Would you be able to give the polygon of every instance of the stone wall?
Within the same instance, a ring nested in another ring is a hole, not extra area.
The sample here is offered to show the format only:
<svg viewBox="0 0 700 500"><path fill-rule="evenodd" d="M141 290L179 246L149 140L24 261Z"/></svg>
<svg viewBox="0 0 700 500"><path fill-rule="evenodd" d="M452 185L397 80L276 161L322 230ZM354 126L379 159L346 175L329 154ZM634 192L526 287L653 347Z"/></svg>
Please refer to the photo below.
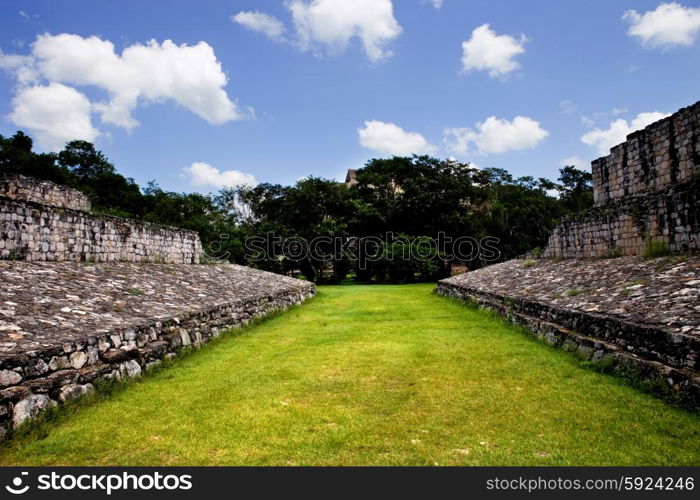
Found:
<svg viewBox="0 0 700 500"><path fill-rule="evenodd" d="M664 242L672 253L681 253L700 250L700 183L691 181L683 184L673 186L663 193L651 192L595 207L587 212L582 217L564 220L556 226L549 240L544 256L550 258L594 258L610 256L635 255L642 255L649 240Z"/></svg>
<svg viewBox="0 0 700 500"><path fill-rule="evenodd" d="M0 197L8 198L13 200L28 201L54 207L71 209L89 212L92 206L86 195L75 189L52 182L16 174L1 174L0 179Z"/></svg>
<svg viewBox="0 0 700 500"><path fill-rule="evenodd" d="M95 261L99 262L120 261L133 262L198 263L202 249L199 237L196 232L70 209L50 206L29 201L18 201L0 196L0 259L12 259L34 261Z"/></svg>
<svg viewBox="0 0 700 500"><path fill-rule="evenodd" d="M0 277L7 286L0 290L0 436L45 409L93 391L95 382L138 376L146 369L176 356L181 349L199 346L218 336L225 329L246 325L252 320L302 302L316 293L312 283L234 265L199 265L195 266L126 264L85 265L65 263L0 262Z"/></svg>
<svg viewBox="0 0 700 500"><path fill-rule="evenodd" d="M564 220L554 229L543 256L558 258L593 258L624 255L642 255L649 241L667 245L669 251L677 253L700 250L700 102L693 105L628 136L627 141L611 149L611 154L592 162L595 207L580 216Z"/></svg>
<svg viewBox="0 0 700 500"><path fill-rule="evenodd" d="M663 191L670 186L690 181L700 166L700 102L698 102L648 126L644 129L630 134L625 142L612 148L610 155L598 159L592 162L593 187L595 204L599 206L629 197L643 194L649 191Z"/></svg>

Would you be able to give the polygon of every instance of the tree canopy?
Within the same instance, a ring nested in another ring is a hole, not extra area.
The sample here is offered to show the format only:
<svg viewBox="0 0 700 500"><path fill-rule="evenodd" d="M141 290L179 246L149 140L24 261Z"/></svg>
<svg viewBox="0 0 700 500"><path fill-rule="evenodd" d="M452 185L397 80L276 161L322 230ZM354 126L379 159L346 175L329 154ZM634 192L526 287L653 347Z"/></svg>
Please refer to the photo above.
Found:
<svg viewBox="0 0 700 500"><path fill-rule="evenodd" d="M568 165L562 168L557 182L527 176L516 178L503 169L478 169L466 163L423 156L372 159L356 172L356 182L352 185L315 177L301 179L293 185L267 184L226 188L214 195L166 192L153 181L144 188L120 174L112 163L88 141L70 141L60 153L34 153L32 139L21 131L10 137L0 136L0 172L18 173L66 184L87 193L97 211L198 231L207 255L282 273L299 271L313 281L339 282L350 273L360 280L399 282L436 279L449 274L454 263L475 268L497 259L507 259L544 245L558 219L592 206L591 174ZM472 254L455 256L454 244L467 238L478 250ZM487 239L491 249L487 254L480 247ZM306 253L298 250L306 243Z"/></svg>

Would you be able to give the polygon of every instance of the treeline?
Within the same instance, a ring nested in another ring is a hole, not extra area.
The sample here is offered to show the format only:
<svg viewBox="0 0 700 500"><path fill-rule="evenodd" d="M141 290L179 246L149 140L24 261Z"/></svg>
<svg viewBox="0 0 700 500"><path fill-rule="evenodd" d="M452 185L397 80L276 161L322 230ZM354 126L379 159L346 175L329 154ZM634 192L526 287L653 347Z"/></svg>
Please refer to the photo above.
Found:
<svg viewBox="0 0 700 500"><path fill-rule="evenodd" d="M447 240L496 241L497 258L503 260L545 245L549 233L560 218L592 206L591 174L568 166L560 170L559 182L529 177L515 178L503 169L475 169L468 164L422 156L371 159L357 174L353 186L315 177L300 180L293 186L263 183L253 187L225 188L215 195L166 192L153 182L144 188L118 173L112 163L88 141L72 141L59 153L40 154L32 151L32 139L18 131L13 137L0 137L0 172L14 172L63 183L81 190L92 199L94 210L198 231L208 255L281 273L300 272L315 282L337 282L351 275L361 281L392 282L432 280L448 275L455 263L473 268L493 259L493 243L487 260L480 249L455 261L452 250L438 242ZM314 252L302 247L314 241Z"/></svg>

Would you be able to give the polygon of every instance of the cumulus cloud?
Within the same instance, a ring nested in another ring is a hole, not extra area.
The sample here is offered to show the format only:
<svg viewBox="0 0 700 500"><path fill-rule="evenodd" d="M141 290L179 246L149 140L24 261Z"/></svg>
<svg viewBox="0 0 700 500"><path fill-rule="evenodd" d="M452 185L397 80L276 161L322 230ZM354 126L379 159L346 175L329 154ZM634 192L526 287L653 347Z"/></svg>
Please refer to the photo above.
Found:
<svg viewBox="0 0 700 500"><path fill-rule="evenodd" d="M292 41L303 51L312 50L318 53L327 52L335 54L342 52L353 38L357 37L362 44L366 54L371 61L377 62L391 56L391 52L385 49L386 45L401 34L402 28L393 16L393 5L391 0L355 0L351 2L346 0L291 0L285 4L290 13L295 35ZM272 16L263 13L242 11L231 18L236 22L261 33L276 41L288 41L284 36L286 29L281 21Z"/></svg>
<svg viewBox="0 0 700 500"><path fill-rule="evenodd" d="M357 130L359 136L360 144L366 148L382 154L387 154L401 156L416 154L430 154L436 152L437 148L426 140L421 134L414 132L408 132L393 123L389 123L373 120L364 122L364 127Z"/></svg>
<svg viewBox="0 0 700 500"><path fill-rule="evenodd" d="M445 142L447 149L455 154L465 155L469 150L470 144L474 144L481 155L504 153L510 151L530 149L534 148L550 134L541 127L540 123L528 117L517 116L512 120L501 119L491 116L484 121L476 124L474 128L465 127L459 128L445 128Z"/></svg>
<svg viewBox="0 0 700 500"><path fill-rule="evenodd" d="M580 170L584 170L589 169L590 163L578 156L573 156L562 159L559 163L559 167L569 166L573 166Z"/></svg>
<svg viewBox="0 0 700 500"><path fill-rule="evenodd" d="M78 139L92 141L99 135L99 131L93 127L90 116L91 106L90 102L86 96L73 88L55 82L48 85L39 85L27 87L20 90L12 100L12 111L8 117L15 125L32 130L39 144L48 150L56 151L62 149L65 143L71 140Z"/></svg>
<svg viewBox="0 0 700 500"><path fill-rule="evenodd" d="M627 33L641 40L642 44L649 48L669 48L675 46L689 46L693 44L700 30L700 8L687 7L675 2L661 4L654 10L641 14L635 10L629 10L624 13L623 19L631 23Z"/></svg>
<svg viewBox="0 0 700 500"><path fill-rule="evenodd" d="M462 60L463 70L489 71L490 77L502 77L520 67L519 63L515 61L515 57L525 52L524 45L527 40L524 34L518 38L508 35L499 35L491 29L489 24L485 24L474 29L469 40L462 42L463 55Z"/></svg>
<svg viewBox="0 0 700 500"><path fill-rule="evenodd" d="M258 183L253 175L235 170L230 170L222 171L204 162L195 162L183 169L183 173L190 179L190 183L194 186L209 186L217 188L232 187L240 185L245 185L252 186Z"/></svg>
<svg viewBox="0 0 700 500"><path fill-rule="evenodd" d="M257 11L242 11L231 17L233 21L253 31L259 32L274 41L285 41L286 28L283 23L273 16Z"/></svg>
<svg viewBox="0 0 700 500"><path fill-rule="evenodd" d="M26 85L37 81L39 77L38 71L35 66L35 61L33 57L14 54L6 54L0 50L0 68L10 73L17 81L18 85Z"/></svg>
<svg viewBox="0 0 700 500"><path fill-rule="evenodd" d="M638 114L637 117L629 122L623 119L618 119L610 123L609 127L606 129L597 128L583 135L580 139L583 143L597 148L598 152L602 155L607 155L612 147L625 141L627 136L634 131L642 129L648 125L668 116L666 113L656 112L646 112Z"/></svg>
<svg viewBox="0 0 700 500"><path fill-rule="evenodd" d="M69 34L55 35L40 35L34 43L32 52L41 74L49 80L78 85L93 85L108 91L111 98L108 102L99 104L98 108L104 121L129 129L139 124L130 114L139 102L157 102L172 100L212 124L219 124L242 117L235 104L228 97L223 87L227 84L227 78L215 56L213 48L203 41L193 45L178 45L167 39L161 44L152 39L146 45L134 44L125 48L120 55L116 53L112 43L94 36L87 38Z"/></svg>
<svg viewBox="0 0 700 500"><path fill-rule="evenodd" d="M146 45L132 44L117 55L113 43L94 36L85 38L74 34L44 35L37 36L28 56L0 53L0 67L11 73L17 79L19 94L27 87L49 83L49 88L63 88L52 85L92 86L107 92L107 100L93 103L89 109L99 113L103 122L130 130L140 124L131 114L139 104L171 101L196 114L211 124L219 124L242 118L243 115L224 89L227 83L227 78L211 46L204 42L193 45L177 45L168 39L161 43L151 40ZM60 128L62 123L56 121L56 126ZM18 115L14 111L10 117Z"/></svg>

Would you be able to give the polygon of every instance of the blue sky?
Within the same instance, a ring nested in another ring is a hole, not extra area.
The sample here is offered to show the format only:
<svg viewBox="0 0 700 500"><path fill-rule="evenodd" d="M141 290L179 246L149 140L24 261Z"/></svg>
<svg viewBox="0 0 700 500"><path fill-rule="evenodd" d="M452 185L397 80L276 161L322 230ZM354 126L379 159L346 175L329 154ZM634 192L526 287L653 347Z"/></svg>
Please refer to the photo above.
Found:
<svg viewBox="0 0 700 500"><path fill-rule="evenodd" d="M517 175L555 178L562 160L573 159L583 167L626 133L700 99L700 1L679 2L607 0L573 1L336 0L190 2L0 1L0 134L9 135L21 128L37 139L39 149L50 150L73 134L93 141L124 174L143 184L155 178L163 188L179 191L216 191L219 186L241 181L292 183L301 176L344 177L346 169L361 167L367 159L412 151L474 162L477 166L505 168Z"/></svg>

